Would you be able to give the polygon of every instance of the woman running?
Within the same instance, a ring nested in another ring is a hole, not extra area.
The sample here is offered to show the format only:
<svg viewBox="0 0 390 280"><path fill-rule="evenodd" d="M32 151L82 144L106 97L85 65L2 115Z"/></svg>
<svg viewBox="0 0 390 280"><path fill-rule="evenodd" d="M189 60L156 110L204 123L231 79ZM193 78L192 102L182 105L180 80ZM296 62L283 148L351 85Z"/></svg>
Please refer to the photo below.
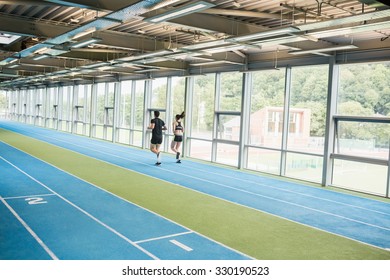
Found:
<svg viewBox="0 0 390 280"><path fill-rule="evenodd" d="M176 153L176 157L177 163L181 163L180 156L180 152L179 152L183 138L183 134L184 128L181 122L185 115L185 113L183 112L179 115L178 113L175 117L175 121L173 123L173 128L174 138L172 142L171 143L171 147L172 151Z"/></svg>

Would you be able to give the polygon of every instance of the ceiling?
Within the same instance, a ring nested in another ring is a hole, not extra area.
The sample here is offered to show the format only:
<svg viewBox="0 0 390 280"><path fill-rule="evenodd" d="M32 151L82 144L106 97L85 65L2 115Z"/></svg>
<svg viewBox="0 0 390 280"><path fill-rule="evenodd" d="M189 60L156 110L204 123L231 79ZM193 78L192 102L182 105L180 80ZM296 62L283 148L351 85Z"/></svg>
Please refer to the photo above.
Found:
<svg viewBox="0 0 390 280"><path fill-rule="evenodd" d="M344 53L350 54L390 49L390 8L383 1L367 0L342 0L338 1L304 0L271 1L263 0L209 0L205 1L165 0L123 1L99 0L73 0L69 1L51 0L22 0L0 1L0 88L17 88L31 86L80 83L103 80L143 79L169 75L186 76L218 69L251 70L262 64L276 68L279 63L293 59L326 59L335 54ZM167 16L162 20L155 19L162 14ZM193 12L194 6L198 7L199 11ZM174 18L169 17L174 12Z"/></svg>

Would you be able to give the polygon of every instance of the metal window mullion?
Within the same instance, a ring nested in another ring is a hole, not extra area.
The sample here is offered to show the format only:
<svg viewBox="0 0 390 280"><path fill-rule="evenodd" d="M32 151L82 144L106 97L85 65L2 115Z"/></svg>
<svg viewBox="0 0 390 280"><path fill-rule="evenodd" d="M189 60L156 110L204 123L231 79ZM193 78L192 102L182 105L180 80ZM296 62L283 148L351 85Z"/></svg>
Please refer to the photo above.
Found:
<svg viewBox="0 0 390 280"><path fill-rule="evenodd" d="M173 119L174 112L173 114L173 108L172 103L173 105L172 94L172 77L168 77L167 79L166 98L166 109L165 122L168 129L165 134L165 136L164 147L165 151L169 152L170 146L169 138L169 134L173 133L171 123L171 121L169 121Z"/></svg>
<svg viewBox="0 0 390 280"><path fill-rule="evenodd" d="M76 84L72 86L73 91L72 92L72 114L72 124L71 133L77 133L77 129L78 113L79 113L78 110L77 105L78 107L78 96L79 88Z"/></svg>
<svg viewBox="0 0 390 280"><path fill-rule="evenodd" d="M114 99L113 118L112 137L112 141L114 144L117 140L119 133L117 130L118 126L119 116L120 105L121 89L121 83L118 81L116 81L114 85Z"/></svg>
<svg viewBox="0 0 390 280"><path fill-rule="evenodd" d="M144 112L143 116L142 139L142 148L144 148L144 149L149 146L147 136L148 136L148 132L147 128L150 122L150 118L149 109L151 106L152 85L152 80L147 80L145 81L144 90Z"/></svg>
<svg viewBox="0 0 390 280"><path fill-rule="evenodd" d="M20 103L21 105L20 97L21 91L22 90L18 89L16 94L15 107L15 112L16 116L15 116L17 121L20 121L20 117L18 116L20 116L19 111L20 113Z"/></svg>
<svg viewBox="0 0 390 280"><path fill-rule="evenodd" d="M238 162L238 168L240 169L247 168L248 154L248 149L245 145L249 144L248 138L249 140L250 120L251 106L252 84L252 80L253 76L252 73L243 73L242 93L241 108L240 132Z"/></svg>
<svg viewBox="0 0 390 280"><path fill-rule="evenodd" d="M61 86L59 87L58 87L55 95L55 99L54 103L56 103L53 105L55 112L55 129L58 130L59 124L59 93L61 88L62 90L62 86Z"/></svg>
<svg viewBox="0 0 390 280"><path fill-rule="evenodd" d="M217 114L217 111L219 111L220 103L220 99L221 79L221 73L216 73L215 76L215 81L214 102L214 111L213 130L212 137L213 141L212 143L211 160L212 162L216 162L217 154L217 146L218 132L219 118L219 114Z"/></svg>
<svg viewBox="0 0 390 280"><path fill-rule="evenodd" d="M37 113L37 97L39 93L39 89L37 87L32 97L32 100L31 100L33 108L32 106L32 119L31 123L34 125L36 125Z"/></svg>
<svg viewBox="0 0 390 280"><path fill-rule="evenodd" d="M84 85L83 96L83 123L82 128L83 126L82 133L84 135L86 135L87 123L87 114L88 108L87 104L88 98L87 100L88 92L88 85Z"/></svg>
<svg viewBox="0 0 390 280"><path fill-rule="evenodd" d="M387 173L387 184L386 193L386 197L389 197L390 195L390 140L389 142L389 154L388 158Z"/></svg>
<svg viewBox="0 0 390 280"><path fill-rule="evenodd" d="M287 144L289 131L289 121L290 99L291 94L292 78L292 71L291 67L286 67L285 78L285 88L284 103L283 120L282 143L281 151L280 170L280 174L281 176L285 176L286 172L287 150Z"/></svg>
<svg viewBox="0 0 390 280"><path fill-rule="evenodd" d="M188 138L191 137L192 133L192 125L193 107L194 101L193 103L194 93L194 78L192 77L186 77L185 84L185 98L184 103L186 116L185 118L184 135L183 144L182 142L184 156L189 156L191 151L191 141L187 141Z"/></svg>
<svg viewBox="0 0 390 280"><path fill-rule="evenodd" d="M337 121L333 118L336 112L338 91L339 83L339 67L336 63L336 59L334 56L330 58L329 64L328 83L327 106L326 113L327 111L325 132L324 153L323 163L322 180L321 185L326 186L331 185L334 161L331 157L332 153L334 152L336 140L335 138L337 134Z"/></svg>
<svg viewBox="0 0 390 280"><path fill-rule="evenodd" d="M93 83L92 86L91 95L90 118L90 130L89 137L95 137L96 133L95 134L96 127L96 123L97 105L97 95L98 85L97 83Z"/></svg>
<svg viewBox="0 0 390 280"><path fill-rule="evenodd" d="M130 118L129 122L130 120L129 141L130 145L134 145L134 133L136 117L136 82L134 79L131 84L131 93Z"/></svg>
<svg viewBox="0 0 390 280"><path fill-rule="evenodd" d="M107 125L105 124L108 124L108 108L107 110L108 104L108 97L109 87L109 83L105 82L104 85L104 96L103 113L103 139L106 140L107 140Z"/></svg>
<svg viewBox="0 0 390 280"><path fill-rule="evenodd" d="M62 130L62 126L63 122L62 117L63 119L63 97L64 87L60 87L58 94L58 126L57 125L58 130Z"/></svg>
<svg viewBox="0 0 390 280"><path fill-rule="evenodd" d="M44 93L43 102L44 122L44 127L48 127L49 109L50 100L49 96L50 92L50 88L48 87L46 87Z"/></svg>

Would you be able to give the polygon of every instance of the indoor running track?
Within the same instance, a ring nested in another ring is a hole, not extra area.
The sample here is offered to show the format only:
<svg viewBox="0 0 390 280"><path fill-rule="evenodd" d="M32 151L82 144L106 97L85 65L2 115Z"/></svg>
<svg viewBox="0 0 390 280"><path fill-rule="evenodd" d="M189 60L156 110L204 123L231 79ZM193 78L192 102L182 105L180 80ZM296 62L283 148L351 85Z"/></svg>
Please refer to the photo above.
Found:
<svg viewBox="0 0 390 280"><path fill-rule="evenodd" d="M173 156L163 155L163 164L159 167L154 166L155 156L148 151L114 144L107 142L14 122L0 122L0 127L56 145L107 162L144 174L170 182L216 197L315 228L384 249L390 249L390 203L365 198L337 192L257 175L221 167L184 160L178 169Z"/></svg>
<svg viewBox="0 0 390 280"><path fill-rule="evenodd" d="M176 259L250 259L248 257L221 245L194 232L122 199L20 151L0 141L0 216L2 220L0 227L2 234L0 241L0 259L94 259L144 259Z"/></svg>

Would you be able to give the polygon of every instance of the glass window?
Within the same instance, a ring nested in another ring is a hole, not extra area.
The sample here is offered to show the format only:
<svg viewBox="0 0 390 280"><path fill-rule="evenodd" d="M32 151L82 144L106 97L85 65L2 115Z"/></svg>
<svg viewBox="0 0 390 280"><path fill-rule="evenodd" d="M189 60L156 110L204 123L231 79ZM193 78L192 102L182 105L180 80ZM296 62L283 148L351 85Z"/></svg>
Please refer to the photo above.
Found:
<svg viewBox="0 0 390 280"><path fill-rule="evenodd" d="M220 102L219 107L219 111L241 111L242 87L242 82L243 74L241 73L235 72L233 73L222 73L221 76Z"/></svg>
<svg viewBox="0 0 390 280"><path fill-rule="evenodd" d="M184 101L185 103L185 78L181 77L173 77L172 80L172 96L173 112L172 116L174 116L177 114L179 114L184 111L185 107L183 106L185 106Z"/></svg>
<svg viewBox="0 0 390 280"><path fill-rule="evenodd" d="M217 139L230 140L235 141L239 141L240 137L240 125L241 117L239 116L218 114L218 122L217 135Z"/></svg>
<svg viewBox="0 0 390 280"><path fill-rule="evenodd" d="M365 163L342 160L335 159L334 162L333 181L332 183L337 186L343 187L354 190L361 191L384 196L386 195L387 173L387 166L383 166Z"/></svg>
<svg viewBox="0 0 390 280"><path fill-rule="evenodd" d="M167 82L167 78L157 78L159 79L152 80L152 94L151 107L156 109L157 108L165 108L166 106L166 102Z"/></svg>
<svg viewBox="0 0 390 280"><path fill-rule="evenodd" d="M106 84L104 83L101 83L97 84L97 93L96 120L96 124L104 124L105 106L105 92Z"/></svg>
<svg viewBox="0 0 390 280"><path fill-rule="evenodd" d="M238 164L238 145L233 145L221 143L217 143L217 156L216 161L219 163L235 166L239 165Z"/></svg>
<svg viewBox="0 0 390 280"><path fill-rule="evenodd" d="M68 86L63 89L62 102L62 119L65 120L70 120L70 116L72 100L72 89L74 89L70 86Z"/></svg>
<svg viewBox="0 0 390 280"><path fill-rule="evenodd" d="M114 107L115 91L115 83L108 83L108 90L106 96L105 106L108 107Z"/></svg>
<svg viewBox="0 0 390 280"><path fill-rule="evenodd" d="M281 147L283 124L285 75L285 71L268 70L266 71L253 72L252 92L251 101L250 132L249 144L253 145L277 148Z"/></svg>
<svg viewBox="0 0 390 280"><path fill-rule="evenodd" d="M313 156L294 153L287 153L286 168L286 176L303 180L320 183L321 182L322 174L323 159L322 156Z"/></svg>
<svg viewBox="0 0 390 280"><path fill-rule="evenodd" d="M338 121L338 129L337 146L336 152L342 154L372 158L387 159L389 158L389 142L390 124L382 123L354 122Z"/></svg>
<svg viewBox="0 0 390 280"><path fill-rule="evenodd" d="M0 118L6 118L8 110L8 100L6 91L0 90Z"/></svg>
<svg viewBox="0 0 390 280"><path fill-rule="evenodd" d="M200 140L190 139L189 143L190 147L190 157L191 157L208 161L211 161L211 157L212 143L211 141L204 141Z"/></svg>
<svg viewBox="0 0 390 280"><path fill-rule="evenodd" d="M371 116L390 116L390 62L384 63L359 64L341 65L340 68L340 72L339 93L337 103L337 114L342 115Z"/></svg>
<svg viewBox="0 0 390 280"><path fill-rule="evenodd" d="M142 130L143 126L144 105L144 96L145 84L144 86L145 81L136 81L135 100L135 118L134 129L137 129Z"/></svg>
<svg viewBox="0 0 390 280"><path fill-rule="evenodd" d="M248 161L247 168L250 169L269 173L278 174L280 173L280 166L281 152L279 151L268 150L259 148L248 148Z"/></svg>
<svg viewBox="0 0 390 280"><path fill-rule="evenodd" d="M196 76L194 79L194 83L193 106L191 136L194 137L206 139L212 139L213 130L214 114L215 88L215 74L210 74L205 76Z"/></svg>
<svg viewBox="0 0 390 280"><path fill-rule="evenodd" d="M288 139L288 150L303 151L322 155L324 151L324 145L323 147L325 133L328 83L328 65L319 65L321 66L298 67L292 69L292 82L290 100Z"/></svg>
<svg viewBox="0 0 390 280"><path fill-rule="evenodd" d="M119 127L124 128L130 128L131 112L131 99L132 81L122 81L121 84L121 89L119 113Z"/></svg>

